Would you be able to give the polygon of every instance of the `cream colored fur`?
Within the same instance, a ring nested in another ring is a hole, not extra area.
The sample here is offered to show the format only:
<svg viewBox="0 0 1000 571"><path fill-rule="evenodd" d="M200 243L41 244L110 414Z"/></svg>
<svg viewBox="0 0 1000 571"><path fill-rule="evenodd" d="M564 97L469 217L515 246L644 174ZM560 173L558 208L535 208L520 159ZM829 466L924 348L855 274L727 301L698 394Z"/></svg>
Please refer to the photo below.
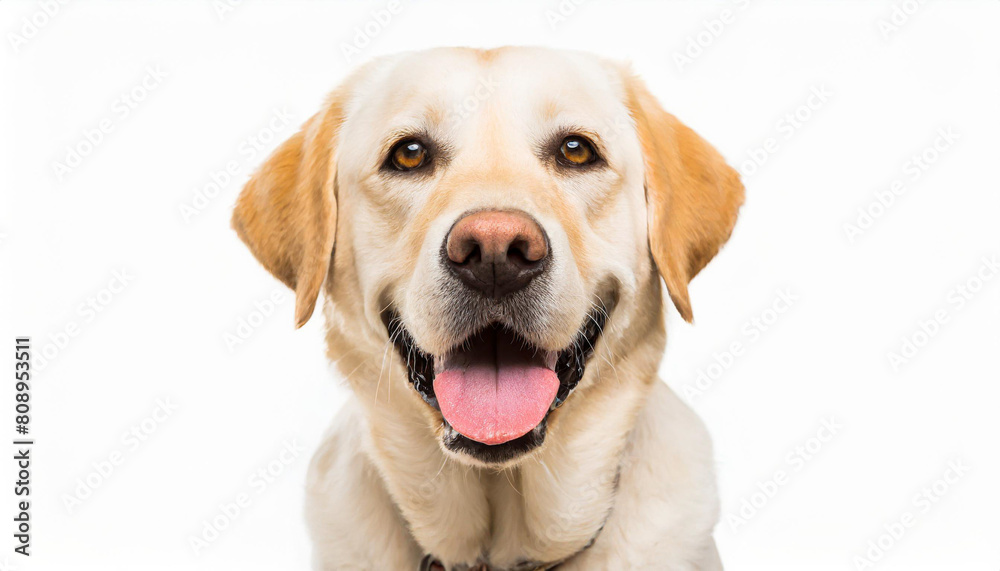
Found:
<svg viewBox="0 0 1000 571"><path fill-rule="evenodd" d="M403 54L375 60L354 73L331 97L328 105L266 163L242 193L233 225L264 265L297 292L296 321L304 324L322 290L330 356L355 394L335 416L335 422L310 465L306 511L314 543L316 569L413 569L430 552L449 566L487 561L496 570L526 561L551 562L566 559L559 570L648 569L686 571L722 569L711 534L719 514L711 447L704 425L656 375L665 344L661 276L683 317L692 318L686 285L727 239L743 196L738 178L709 145L667 113L625 67L584 54L533 48L478 50L453 48ZM551 417L543 446L498 470L441 447L441 416L421 400L407 381L404 364L390 343L380 312L391 303L422 350L438 355L460 340L440 316L456 309L435 284L446 278L437 259L442 240L460 213L479 208L515 208L531 214L548 233L554 264L549 270L558 290L530 309L547 325L528 340L543 350L567 347L601 293L612 287L618 300L580 385ZM394 132L419 128L450 143L453 158L425 177L386 177L379 169ZM598 140L608 166L581 174L559 173L538 156L537 141L567 125Z"/></svg>

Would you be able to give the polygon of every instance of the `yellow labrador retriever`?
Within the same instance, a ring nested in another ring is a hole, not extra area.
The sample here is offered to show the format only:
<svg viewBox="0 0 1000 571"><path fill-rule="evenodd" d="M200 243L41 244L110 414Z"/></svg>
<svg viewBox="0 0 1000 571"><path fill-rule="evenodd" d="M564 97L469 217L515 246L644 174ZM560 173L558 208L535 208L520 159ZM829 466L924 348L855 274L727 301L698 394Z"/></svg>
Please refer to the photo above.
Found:
<svg viewBox="0 0 1000 571"><path fill-rule="evenodd" d="M298 133L282 144L243 188L232 223L259 262L296 293L296 325L307 322L322 290L329 353L353 391L309 468L307 512L317 569L438 570L628 569L721 570L712 534L719 513L710 441L700 421L656 375L666 340L660 278L683 319L693 319L687 285L728 239L744 196L738 175L709 144L667 112L626 67L587 54L536 48L471 49L445 48L380 58L355 71Z"/></svg>

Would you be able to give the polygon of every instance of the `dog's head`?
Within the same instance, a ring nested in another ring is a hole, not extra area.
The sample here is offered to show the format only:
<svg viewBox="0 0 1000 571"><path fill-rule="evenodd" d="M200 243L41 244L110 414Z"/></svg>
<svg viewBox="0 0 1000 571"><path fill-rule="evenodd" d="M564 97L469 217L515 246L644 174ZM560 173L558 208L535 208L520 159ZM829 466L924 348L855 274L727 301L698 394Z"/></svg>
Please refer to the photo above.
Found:
<svg viewBox="0 0 1000 571"><path fill-rule="evenodd" d="M405 372L408 407L421 409L430 431L450 455L474 463L502 464L518 460L542 444L557 408L595 381L587 366L598 359L610 365L652 337L662 349L659 273L683 319L693 319L687 285L728 239L744 195L738 176L711 146L665 111L627 68L583 54L528 48L494 50L444 49L405 54L373 61L350 77L301 131L282 145L250 180L238 201L233 221L238 234L267 269L296 292L296 325L307 322L325 282L331 356L339 360L354 389L375 407L394 367Z"/></svg>

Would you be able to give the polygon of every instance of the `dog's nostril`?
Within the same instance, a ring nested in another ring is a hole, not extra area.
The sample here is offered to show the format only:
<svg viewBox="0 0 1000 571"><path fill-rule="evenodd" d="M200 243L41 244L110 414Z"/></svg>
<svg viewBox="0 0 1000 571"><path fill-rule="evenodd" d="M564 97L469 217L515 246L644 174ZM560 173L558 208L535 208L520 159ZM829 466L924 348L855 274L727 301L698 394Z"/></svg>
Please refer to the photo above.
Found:
<svg viewBox="0 0 1000 571"><path fill-rule="evenodd" d="M448 260L452 263L462 265L464 264L473 263L482 257L480 250L479 244L473 240L469 239L468 240L458 241L446 244Z"/></svg>
<svg viewBox="0 0 1000 571"><path fill-rule="evenodd" d="M483 258L479 245L475 244L471 249L470 252L462 263L468 264L471 263L476 263Z"/></svg>
<svg viewBox="0 0 1000 571"><path fill-rule="evenodd" d="M528 246L524 241L518 241L513 243L506 253L507 258L512 262L523 265L529 265L539 263L540 260L531 260L528 253L530 250Z"/></svg>
<svg viewBox="0 0 1000 571"><path fill-rule="evenodd" d="M446 261L454 274L467 286L493 298L498 298L526 287L531 280L543 270L544 263L548 256L548 244L543 230L533 219L523 212L511 211L484 211L468 215L459 220L451 230L445 242Z"/></svg>

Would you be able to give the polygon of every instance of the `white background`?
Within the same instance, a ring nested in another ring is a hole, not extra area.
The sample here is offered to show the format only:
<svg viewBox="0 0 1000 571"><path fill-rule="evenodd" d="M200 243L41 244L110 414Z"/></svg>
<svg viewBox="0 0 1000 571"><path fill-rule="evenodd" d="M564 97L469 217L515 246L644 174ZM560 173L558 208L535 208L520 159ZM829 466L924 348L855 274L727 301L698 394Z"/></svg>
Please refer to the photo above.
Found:
<svg viewBox="0 0 1000 571"><path fill-rule="evenodd" d="M307 459L347 392L325 361L320 318L294 332L292 295L258 266L227 225L231 207L244 180L266 155L239 152L258 133L271 150L318 107L323 97L356 63L379 54L440 45L536 44L581 49L632 61L666 107L719 148L746 175L747 201L729 245L691 285L696 326L685 325L671 309L662 377L701 414L714 437L724 513L715 534L728 569L856 569L882 535L885 553L871 568L889 570L1000 570L1000 374L1000 278L977 279L984 257L1000 257L1000 197L996 172L1000 118L1000 6L995 2L863 2L566 3L557 22L558 2L407 3L350 59L342 51L386 4L248 2L220 14L221 2L68 3L46 16L43 2L0 3L2 70L0 100L0 340L12 346L14 335L33 335L36 355L54 355L33 381L33 539L31 560L12 553L13 463L1 462L4 556L17 569L306 569L310 550L301 511ZM215 540L196 554L188 541L241 492L252 501ZM160 398L177 407L136 449L121 436L155 411ZM258 469L277 460L286 440L304 448L263 491L249 480ZM112 128L67 175L55 167L105 119ZM236 174L186 219L182 212L234 160ZM943 477L953 461L970 468L937 489L929 509L915 497ZM0 398L0 431L12 435L13 386L5 380ZM101 485L70 511L65 503L88 477ZM922 345L898 368L889 361L907 337ZM884 529L909 514L913 520L898 540L888 540ZM844 225L857 223L860 208L873 213L866 230L849 237ZM242 319L258 323L244 343L229 347ZM260 324L253 313L272 294L284 297ZM107 478L93 475L117 450L124 459ZM938 157L916 178L911 157L925 152ZM958 136L944 151L929 151L942 128ZM877 202L897 179L905 186L887 208ZM267 138L276 108L294 119ZM129 283L116 294L102 290L124 269ZM144 98L124 115L121 97L134 89ZM840 427L832 438L810 442L830 419ZM940 311L946 320L929 336L920 329ZM698 395L688 392L702 372L713 376ZM977 289L959 307L956 287ZM103 299L99 314L85 309L91 297ZM12 347L6 347L2 367L13 369ZM797 447L808 445L808 460L795 460ZM694 58L684 66L675 57L689 49ZM787 474L781 486L769 485L778 470ZM785 290L796 299L789 306L777 301ZM806 119L790 130L787 113Z"/></svg>

